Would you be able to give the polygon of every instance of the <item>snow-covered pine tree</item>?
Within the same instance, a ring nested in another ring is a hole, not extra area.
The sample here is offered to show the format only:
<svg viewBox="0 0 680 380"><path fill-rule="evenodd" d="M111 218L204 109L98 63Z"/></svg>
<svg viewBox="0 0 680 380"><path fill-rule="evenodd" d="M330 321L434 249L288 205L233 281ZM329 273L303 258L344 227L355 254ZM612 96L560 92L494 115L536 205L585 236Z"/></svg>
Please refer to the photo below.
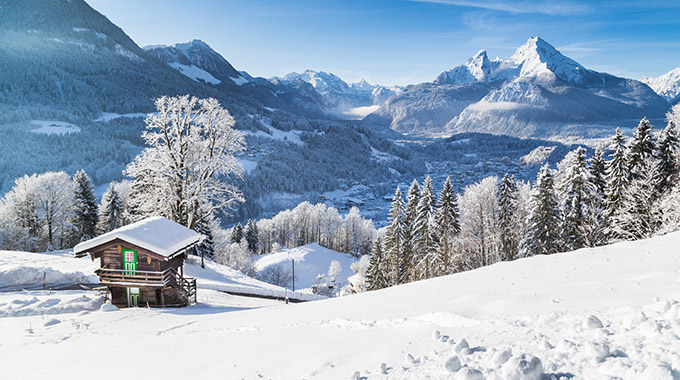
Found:
<svg viewBox="0 0 680 380"><path fill-rule="evenodd" d="M498 214L497 214L499 233L499 253L501 261L509 261L513 260L517 257L519 248L519 236L517 233L516 216L518 212L518 188L513 175L506 173L500 183L498 195Z"/></svg>
<svg viewBox="0 0 680 380"><path fill-rule="evenodd" d="M421 189L417 180L415 178L411 184L407 193L404 218L404 241L402 249L402 257L405 263L407 263L407 273L405 273L405 277L400 279L400 283L405 283L414 280L415 275L414 272L415 265L414 258L414 252L412 239L414 224L416 218L418 203L420 202L421 194Z"/></svg>
<svg viewBox="0 0 680 380"><path fill-rule="evenodd" d="M74 222L75 232L74 240L77 242L88 240L97 235L96 229L98 221L98 208L97 199L94 193L94 187L91 180L84 170L78 170L75 174L73 178L74 185L75 201Z"/></svg>
<svg viewBox="0 0 680 380"><path fill-rule="evenodd" d="M562 251L571 251L591 245L588 238L590 238L594 211L592 208L596 203L598 197L596 187L592 180L591 174L587 167L586 156L586 149L579 147L568 153L558 165L560 173L559 177L560 181L557 185L561 197L560 204L561 213Z"/></svg>
<svg viewBox="0 0 680 380"><path fill-rule="evenodd" d="M669 118L667 126L662 131L660 135L656 154L657 160L657 171L659 174L659 186L657 190L658 194L663 194L669 191L677 183L679 170L678 165L678 150L679 142L676 127L669 114Z"/></svg>
<svg viewBox="0 0 680 380"><path fill-rule="evenodd" d="M606 231L607 227L606 208L607 187L606 176L606 164L603 157L603 150L597 147L593 156L589 162L589 168L591 176L591 181L595 187L596 197L592 201L592 209L591 216L593 225L590 231L589 241L591 246L599 246L607 243Z"/></svg>
<svg viewBox="0 0 680 380"><path fill-rule="evenodd" d="M439 270L441 274L448 274L452 272L452 255L454 239L460 232L460 215L457 202L457 198L449 177L447 177L441 190L436 212L437 218L435 224L437 239L439 244L441 255L442 266Z"/></svg>
<svg viewBox="0 0 680 380"><path fill-rule="evenodd" d="M656 213L658 209L655 205L658 195L657 191L658 187L659 177L657 170L658 167L653 160L645 160L640 165L638 169L638 177L627 186L622 195L621 201L621 205L610 221L611 236L614 241L636 240L651 237L654 232L658 229L658 225L660 218Z"/></svg>
<svg viewBox="0 0 680 380"><path fill-rule="evenodd" d="M244 236L247 243L248 250L253 254L257 254L258 250L258 243L259 237L257 225L255 221L251 219L249 219L246 225Z"/></svg>
<svg viewBox="0 0 680 380"><path fill-rule="evenodd" d="M388 218L389 223L386 229L384 241L384 259L387 269L384 271L389 285L396 285L400 284L402 279L407 277L409 263L403 261L402 250L404 240L405 220L404 203L401 192L399 187L397 187L392 202L390 212Z"/></svg>
<svg viewBox="0 0 680 380"><path fill-rule="evenodd" d="M559 227L560 221L559 214L558 201L555 193L553 176L552 171L547 163L539 171L532 193L532 197L530 205L531 211L528 220L528 235L523 239L521 244L524 256L528 256L542 254L551 254L559 251Z"/></svg>
<svg viewBox="0 0 680 380"><path fill-rule="evenodd" d="M198 99L187 95L174 97L160 97L155 103L158 112L149 115L145 121L147 129L142 136L148 146L127 167L125 173L134 179L135 184L131 198L135 212L143 216L160 215L192 229L202 216L212 216L217 210L226 211L244 200L239 189L228 181L229 177L242 177L243 170L235 155L245 148L244 134L234 128L234 118L214 99Z"/></svg>
<svg viewBox="0 0 680 380"><path fill-rule="evenodd" d="M434 222L437 202L431 177L427 176L424 181L423 187L421 191L421 196L416 209L416 213L411 232L411 243L413 250L412 264L415 276L412 280L417 280L430 278L438 275L438 269L442 266L439 247L435 237L435 227Z"/></svg>
<svg viewBox="0 0 680 380"><path fill-rule="evenodd" d="M124 212L122 202L115 185L111 184L102 197L102 201L99 207L99 214L98 231L101 233L105 233L121 227L123 226L123 214Z"/></svg>
<svg viewBox="0 0 680 380"><path fill-rule="evenodd" d="M384 288L388 286L388 280L385 272L390 268L386 268L384 254L382 239L378 237L374 242L370 258L369 267L367 271L367 276L368 290L376 290Z"/></svg>
<svg viewBox="0 0 680 380"><path fill-rule="evenodd" d="M640 178L644 174L640 172L646 160L653 159L655 150L655 144L654 137L652 134L653 127L646 118L643 118L635 130L631 141L627 159L628 163L628 169L632 179Z"/></svg>
<svg viewBox="0 0 680 380"><path fill-rule="evenodd" d="M239 244L243 238L243 227L240 222L237 225L233 227L231 237L231 243L235 243Z"/></svg>
<svg viewBox="0 0 680 380"><path fill-rule="evenodd" d="M199 257L203 257L211 259L214 259L215 255L215 251L213 234L211 226L214 224L211 220L206 220L206 218L200 218L198 222L195 224L194 229L197 232L205 236L204 240L200 244L196 246L197 253Z"/></svg>
<svg viewBox="0 0 680 380"><path fill-rule="evenodd" d="M629 183L630 177L627 159L627 154L626 141L619 128L617 128L616 133L611 142L610 149L612 151L611 160L607 163L606 184L607 182L606 199L606 214L607 224L609 224L611 219L621 206L622 199L622 195ZM608 240L612 238L607 231Z"/></svg>

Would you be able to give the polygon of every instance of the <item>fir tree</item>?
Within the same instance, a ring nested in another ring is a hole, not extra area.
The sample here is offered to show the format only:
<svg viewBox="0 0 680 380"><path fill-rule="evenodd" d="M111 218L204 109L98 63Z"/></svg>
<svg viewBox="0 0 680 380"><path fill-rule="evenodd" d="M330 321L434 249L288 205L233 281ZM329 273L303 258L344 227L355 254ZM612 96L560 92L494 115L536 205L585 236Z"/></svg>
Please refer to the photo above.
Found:
<svg viewBox="0 0 680 380"><path fill-rule="evenodd" d="M413 250L413 257L411 261L415 271L415 276L412 280L424 279L432 277L436 275L433 271L433 267L438 266L433 263L434 257L439 249L434 238L434 220L436 200L431 176L427 176L422 189L421 196L416 209L416 215L413 224L411 238L411 242Z"/></svg>
<svg viewBox="0 0 680 380"><path fill-rule="evenodd" d="M540 170L538 174L536 183L533 190L530 206L531 211L528 220L528 234L522 242L522 247L525 252L525 256L543 254L551 254L559 251L559 209L554 187L554 180L551 170L546 163Z"/></svg>
<svg viewBox="0 0 680 380"><path fill-rule="evenodd" d="M509 261L515 259L518 254L519 248L519 240L517 232L517 226L515 222L518 211L518 188L515 181L514 176L510 175L506 173L501 182L499 187L498 202L498 223L500 238L500 259L504 261Z"/></svg>
<svg viewBox="0 0 680 380"><path fill-rule="evenodd" d="M408 270L404 274L403 278L400 279L400 283L405 283L414 278L413 268L415 267L413 245L412 239L414 224L416 217L418 204L421 197L421 189L416 179L414 179L408 191L406 201L404 217L404 240L402 248L402 258L406 265Z"/></svg>
<svg viewBox="0 0 680 380"><path fill-rule="evenodd" d="M385 264L383 246L382 240L378 237L373 244L369 266L367 273L368 290L376 290L384 288L389 285L387 280Z"/></svg>
<svg viewBox="0 0 680 380"><path fill-rule="evenodd" d="M198 222L194 225L194 230L204 236L204 240L200 244L196 246L197 252L200 257L206 257L204 258L214 259L215 255L214 242L212 230L211 225L212 223L204 218L200 218Z"/></svg>
<svg viewBox="0 0 680 380"><path fill-rule="evenodd" d="M449 177L447 177L441 190L437 209L436 232L441 252L441 256L442 267L439 271L443 274L447 274L451 273L451 269L450 265L452 260L452 245L455 237L459 234L461 229L460 222L460 215L456 197Z"/></svg>
<svg viewBox="0 0 680 380"><path fill-rule="evenodd" d="M402 255L402 249L404 241L405 220L404 205L401 190L397 187L392 203L388 219L389 224L385 233L384 248L384 255L387 268L384 272L390 285L396 285L400 284L402 279L406 278L408 271L409 262L404 262Z"/></svg>
<svg viewBox="0 0 680 380"><path fill-rule="evenodd" d="M257 254L259 236L256 222L251 219L249 219L246 225L245 232L245 237L247 244L248 250L253 254Z"/></svg>
<svg viewBox="0 0 680 380"><path fill-rule="evenodd" d="M611 237L614 241L621 240L636 240L651 237L658 227L658 217L655 213L657 209L654 205L659 196L657 192L659 179L656 165L649 160L642 163L639 172L639 177L632 181L630 185L623 192L622 197L621 206L613 216L610 223L611 233Z"/></svg>
<svg viewBox="0 0 680 380"><path fill-rule="evenodd" d="M632 138L628 157L628 168L632 179L640 178L643 174L641 171L645 161L653 158L655 150L655 144L652 132L653 128L647 119L643 118L640 122L635 131Z"/></svg>
<svg viewBox="0 0 680 380"><path fill-rule="evenodd" d="M114 186L110 186L108 190L103 194L102 201L99 210L99 220L98 229L101 233L105 233L121 227L123 226L123 206L119 195Z"/></svg>
<svg viewBox="0 0 680 380"><path fill-rule="evenodd" d="M243 238L243 227L241 223L237 223L237 225L232 229L231 242L234 243L240 244Z"/></svg>
<svg viewBox="0 0 680 380"><path fill-rule="evenodd" d="M606 218L608 222L621 206L622 195L629 182L629 170L626 158L627 154L626 145L626 141L618 127L616 133L612 140L610 147L612 151L612 158L607 165L606 181L607 185L606 196Z"/></svg>
<svg viewBox="0 0 680 380"><path fill-rule="evenodd" d="M591 181L594 186L595 192L595 197L592 201L592 209L591 218L593 223L589 238L590 246L599 246L607 243L606 232L607 225L606 208L607 188L606 175L606 164L603 158L603 149L597 148L594 153L589 166Z"/></svg>
<svg viewBox="0 0 680 380"><path fill-rule="evenodd" d="M658 148L656 155L657 159L657 171L659 175L659 185L657 191L660 194L666 193L674 186L677 181L678 171L678 138L677 131L673 122L669 120L667 127L662 131L659 139Z"/></svg>
<svg viewBox="0 0 680 380"><path fill-rule="evenodd" d="M98 220L98 207L93 185L89 177L83 169L74 174L75 201L74 220L74 225L76 232L75 240L80 241L89 240L97 235L96 231Z"/></svg>
<svg viewBox="0 0 680 380"><path fill-rule="evenodd" d="M564 251L572 251L589 245L590 230L592 225L593 206L597 197L597 190L586 164L586 152L584 148L580 147L566 155L564 160L560 164L560 171L564 171L562 177L564 182L559 184L563 197L560 203L562 214L562 242Z"/></svg>

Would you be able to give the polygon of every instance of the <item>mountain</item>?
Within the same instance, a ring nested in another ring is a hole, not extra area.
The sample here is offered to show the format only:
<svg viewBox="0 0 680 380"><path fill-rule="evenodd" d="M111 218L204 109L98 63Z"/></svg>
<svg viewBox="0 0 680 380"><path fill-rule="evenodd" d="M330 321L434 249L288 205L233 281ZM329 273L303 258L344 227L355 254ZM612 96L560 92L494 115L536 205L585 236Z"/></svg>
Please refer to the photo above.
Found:
<svg viewBox="0 0 680 380"><path fill-rule="evenodd" d="M364 119L365 123L387 126L399 132L417 135L449 135L462 132L481 132L526 137L548 137L559 135L593 136L602 133L610 133L613 127L629 120L633 123L643 117L662 118L670 104L646 85L640 82L590 70L564 55L540 37L532 37L506 61L498 59L490 60L483 49L464 64L442 73L432 82L406 87L402 93L391 98L376 111Z"/></svg>
<svg viewBox="0 0 680 380"><path fill-rule="evenodd" d="M654 90L658 94L673 104L680 102L680 66L658 77L648 77L642 76L638 80L646 84Z"/></svg>
<svg viewBox="0 0 680 380"><path fill-rule="evenodd" d="M301 82L309 83L326 101L328 106L327 113L342 117L350 115L356 115L350 112L356 109L367 107L371 107L382 104L390 97L400 92L401 88L396 86L392 87L388 87L377 85L372 85L362 78L361 82L349 84L334 74L321 71L307 70L300 74L295 72L287 74L282 78L275 77L270 79L273 83L279 83L291 86L297 85Z"/></svg>

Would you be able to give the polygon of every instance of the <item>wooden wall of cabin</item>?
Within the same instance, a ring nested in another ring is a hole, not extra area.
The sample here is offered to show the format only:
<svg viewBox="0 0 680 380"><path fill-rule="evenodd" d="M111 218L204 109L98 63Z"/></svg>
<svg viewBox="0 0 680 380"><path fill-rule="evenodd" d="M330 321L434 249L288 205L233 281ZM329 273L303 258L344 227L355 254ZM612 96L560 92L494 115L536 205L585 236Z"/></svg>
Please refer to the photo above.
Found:
<svg viewBox="0 0 680 380"><path fill-rule="evenodd" d="M140 307L146 307L147 303L150 306L162 306L162 300L165 306L176 306L183 305L185 301L177 289L169 286L163 290L163 300L161 299L161 289L156 287L140 287L140 297L138 305ZM111 303L120 308L124 308L127 307L127 293L125 287L118 287L110 286L109 288L111 296Z"/></svg>
<svg viewBox="0 0 680 380"><path fill-rule="evenodd" d="M113 269L123 269L123 255L118 250L117 246L113 246L100 251L100 264L102 268ZM136 250L138 263L137 269L144 271L162 271L167 264L166 260L162 260L156 256L150 255L142 251ZM121 252L124 249L135 249L121 244Z"/></svg>

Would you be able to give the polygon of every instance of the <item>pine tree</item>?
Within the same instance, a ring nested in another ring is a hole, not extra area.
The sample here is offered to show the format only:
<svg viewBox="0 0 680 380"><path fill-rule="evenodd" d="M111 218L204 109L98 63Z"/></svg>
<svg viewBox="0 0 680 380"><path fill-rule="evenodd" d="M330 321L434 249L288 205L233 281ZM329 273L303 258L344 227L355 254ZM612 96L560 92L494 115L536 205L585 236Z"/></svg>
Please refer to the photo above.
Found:
<svg viewBox="0 0 680 380"><path fill-rule="evenodd" d="M667 126L661 133L656 154L657 160L657 171L659 175L659 186L657 190L659 194L665 193L673 187L677 181L678 171L678 146L679 142L676 127L670 119Z"/></svg>
<svg viewBox="0 0 680 380"><path fill-rule="evenodd" d="M243 238L243 227L241 223L237 223L237 225L233 227L232 232L231 238L231 242L234 243L240 244Z"/></svg>
<svg viewBox="0 0 680 380"><path fill-rule="evenodd" d="M562 213L562 242L564 251L570 251L585 247L590 244L589 240L592 223L593 207L597 199L597 191L586 162L586 150L581 147L567 154L559 166L560 170L564 172L560 177L564 180L558 186L562 194L560 205Z"/></svg>
<svg viewBox="0 0 680 380"><path fill-rule="evenodd" d="M658 227L658 215L655 214L656 210L655 203L658 198L657 192L659 180L659 175L657 171L657 167L654 162L647 160L642 163L639 169L639 177L632 181L630 185L623 191L621 206L613 216L610 225L612 238L614 241L621 240L636 240L651 237Z"/></svg>
<svg viewBox="0 0 680 380"><path fill-rule="evenodd" d="M631 143L628 158L628 168L632 179L640 178L643 174L641 171L645 161L653 157L655 150L655 142L652 133L653 128L647 119L643 118L640 122L635 131Z"/></svg>
<svg viewBox="0 0 680 380"><path fill-rule="evenodd" d="M414 254L412 238L417 209L421 196L421 190L417 180L414 179L407 193L404 217L404 240L402 248L402 258L408 270L400 280L400 283L405 283L411 281L414 276L413 270L415 266L414 259Z"/></svg>
<svg viewBox="0 0 680 380"><path fill-rule="evenodd" d="M251 219L249 219L246 225L245 232L245 237L247 244L248 250L253 254L257 254L258 248L258 244L259 236L256 222Z"/></svg>
<svg viewBox="0 0 680 380"><path fill-rule="evenodd" d="M194 229L197 232L201 234L205 237L203 241L198 245L196 247L198 255L205 258L214 259L215 255L215 251L213 235L211 226L212 222L204 218L200 218L198 222L195 224Z"/></svg>
<svg viewBox="0 0 680 380"><path fill-rule="evenodd" d="M386 275L385 261L382 240L378 237L373 244L369 266L367 273L368 290L376 290L384 288L389 285Z"/></svg>
<svg viewBox="0 0 680 380"><path fill-rule="evenodd" d="M606 232L607 225L606 210L607 185L606 178L606 164L603 158L603 150L597 147L589 163L590 177L595 190L595 198L591 200L592 204L592 210L591 214L592 226L588 240L593 247L602 245L607 243Z"/></svg>
<svg viewBox="0 0 680 380"><path fill-rule="evenodd" d="M74 174L75 201L74 224L76 234L75 241L83 241L91 239L97 235L96 231L98 220L98 207L93 185L89 177L83 169Z"/></svg>
<svg viewBox="0 0 680 380"><path fill-rule="evenodd" d="M436 275L432 268L436 266L433 262L434 257L439 249L434 238L434 221L436 201L432 180L430 176L427 176L424 182L420 199L417 206L411 237L411 242L413 249L413 253L412 264L415 271L415 277L411 280L416 280L430 278Z"/></svg>
<svg viewBox="0 0 680 380"><path fill-rule="evenodd" d="M517 232L517 226L515 222L518 211L518 188L515 181L514 176L510 175L506 173L501 182L499 187L498 202L498 224L500 236L500 258L504 261L509 261L515 259L518 254L519 246L519 240Z"/></svg>
<svg viewBox="0 0 680 380"><path fill-rule="evenodd" d="M522 242L522 247L525 252L525 256L543 254L551 254L559 251L559 209L554 187L554 181L551 169L546 163L538 173L537 180L532 193L532 198L530 206L531 212L528 221L528 234Z"/></svg>
<svg viewBox="0 0 680 380"><path fill-rule="evenodd" d="M402 255L402 249L404 241L405 221L404 204L399 186L396 188L388 218L389 223L385 232L384 249L384 255L387 268L384 272L386 275L387 281L389 285L399 285L403 279L407 277L409 263L404 262Z"/></svg>
<svg viewBox="0 0 680 380"><path fill-rule="evenodd" d="M123 206L119 195L114 186L110 186L107 191L103 194L102 201L99 210L99 218L98 229L101 233L105 233L121 227L123 226Z"/></svg>
<svg viewBox="0 0 680 380"><path fill-rule="evenodd" d="M626 158L627 155L626 142L619 128L617 128L616 133L611 143L610 148L612 151L612 158L607 165L606 181L607 185L606 198L606 213L607 225L609 221L621 206L622 195L628 184L630 179L628 164Z"/></svg>
<svg viewBox="0 0 680 380"><path fill-rule="evenodd" d="M436 232L441 254L441 258L442 266L439 270L441 274L447 274L451 273L452 249L452 245L455 238L460 232L461 228L460 223L460 215L456 197L449 177L447 177L441 190L437 209Z"/></svg>

